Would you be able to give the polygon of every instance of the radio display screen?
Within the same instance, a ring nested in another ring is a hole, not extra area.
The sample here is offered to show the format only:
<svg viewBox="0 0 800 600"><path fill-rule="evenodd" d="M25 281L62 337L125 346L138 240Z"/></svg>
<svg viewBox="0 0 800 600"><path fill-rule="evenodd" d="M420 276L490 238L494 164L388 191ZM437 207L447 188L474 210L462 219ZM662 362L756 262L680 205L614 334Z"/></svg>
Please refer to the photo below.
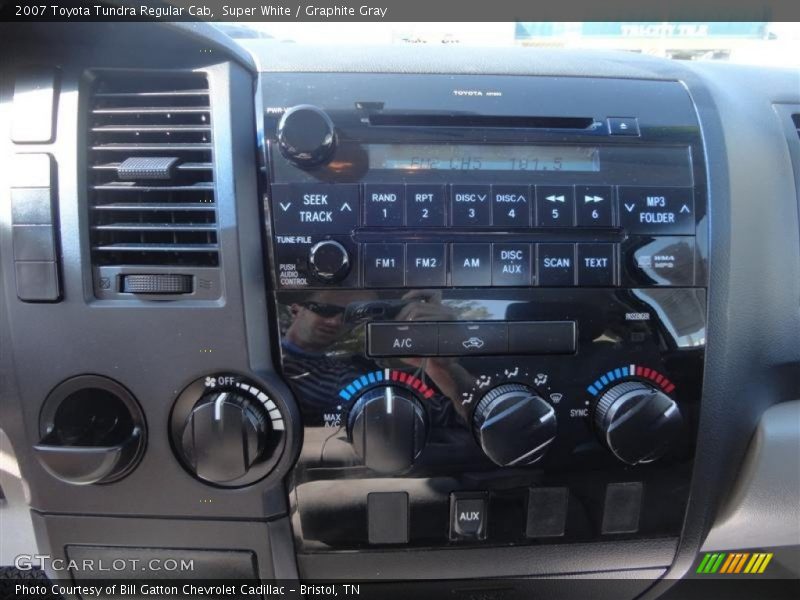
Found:
<svg viewBox="0 0 800 600"><path fill-rule="evenodd" d="M375 169L418 171L534 171L596 172L600 171L599 151L598 147L538 145L442 144L367 144L370 168Z"/></svg>

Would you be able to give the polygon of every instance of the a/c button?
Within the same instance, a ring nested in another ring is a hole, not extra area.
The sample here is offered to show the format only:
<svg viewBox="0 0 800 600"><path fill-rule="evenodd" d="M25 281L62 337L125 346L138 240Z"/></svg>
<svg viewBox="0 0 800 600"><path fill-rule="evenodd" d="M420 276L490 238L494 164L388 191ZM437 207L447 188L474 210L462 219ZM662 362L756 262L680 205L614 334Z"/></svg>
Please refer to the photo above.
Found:
<svg viewBox="0 0 800 600"><path fill-rule="evenodd" d="M368 354L372 356L429 356L436 355L438 346L437 325L433 323L419 323L415 324L403 323L371 323L368 327Z"/></svg>

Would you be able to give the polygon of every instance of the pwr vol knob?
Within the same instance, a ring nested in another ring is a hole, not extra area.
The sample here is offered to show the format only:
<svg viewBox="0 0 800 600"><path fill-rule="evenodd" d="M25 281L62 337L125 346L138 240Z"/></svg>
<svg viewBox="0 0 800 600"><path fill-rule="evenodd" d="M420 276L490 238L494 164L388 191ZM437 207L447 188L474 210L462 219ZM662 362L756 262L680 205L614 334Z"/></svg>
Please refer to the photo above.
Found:
<svg viewBox="0 0 800 600"><path fill-rule="evenodd" d="M225 487L238 487L250 484L266 476L274 468L284 449L286 441L286 419L276 402L264 391L245 378L229 374L217 374L198 379L187 387L178 398L171 416L170 429L173 448L184 468L197 478L207 483Z"/></svg>

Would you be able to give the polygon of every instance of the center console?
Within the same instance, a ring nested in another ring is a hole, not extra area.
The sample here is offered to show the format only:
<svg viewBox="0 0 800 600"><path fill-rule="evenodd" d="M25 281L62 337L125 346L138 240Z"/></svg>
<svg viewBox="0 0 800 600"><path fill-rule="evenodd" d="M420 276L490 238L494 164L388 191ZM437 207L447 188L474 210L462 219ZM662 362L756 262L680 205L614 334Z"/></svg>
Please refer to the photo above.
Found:
<svg viewBox="0 0 800 600"><path fill-rule="evenodd" d="M295 396L303 421L303 446L289 482L295 544L302 555L353 550L527 545L678 536L686 509L698 421L706 332L708 209L702 139L692 100L680 82L544 77L274 73L262 82L264 103L265 232L272 280L271 316L279 334L279 369Z"/></svg>

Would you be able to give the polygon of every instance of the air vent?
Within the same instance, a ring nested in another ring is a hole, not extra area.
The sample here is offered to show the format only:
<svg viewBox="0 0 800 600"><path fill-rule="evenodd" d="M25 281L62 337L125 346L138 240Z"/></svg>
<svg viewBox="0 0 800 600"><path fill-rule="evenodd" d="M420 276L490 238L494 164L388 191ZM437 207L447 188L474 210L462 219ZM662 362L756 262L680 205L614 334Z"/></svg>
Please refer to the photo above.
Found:
<svg viewBox="0 0 800 600"><path fill-rule="evenodd" d="M89 200L92 256L94 266L171 266L214 267L219 265L209 89L205 75L190 73L104 73L97 74L92 95L88 127Z"/></svg>
<svg viewBox="0 0 800 600"><path fill-rule="evenodd" d="M792 120L795 127L799 137L800 135L800 113L797 113L792 115Z"/></svg>

